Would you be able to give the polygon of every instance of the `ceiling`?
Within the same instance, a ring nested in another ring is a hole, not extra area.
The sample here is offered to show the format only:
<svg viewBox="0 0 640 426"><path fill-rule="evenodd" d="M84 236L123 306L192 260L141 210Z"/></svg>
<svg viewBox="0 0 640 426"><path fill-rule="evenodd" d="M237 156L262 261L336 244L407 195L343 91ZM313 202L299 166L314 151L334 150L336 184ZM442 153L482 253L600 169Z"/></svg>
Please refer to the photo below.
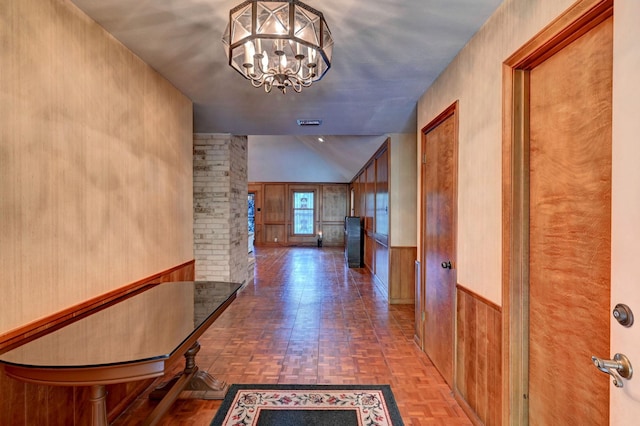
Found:
<svg viewBox="0 0 640 426"><path fill-rule="evenodd" d="M250 83L228 65L221 40L231 9L242 1L235 0L72 0L77 6L172 83L194 102L194 133L227 133L249 136L249 178L254 181L287 180L274 178L264 179L250 175L268 162L263 149L259 163L252 166L251 148L259 138L253 136L280 136L280 148L290 156L304 147L336 168L336 173L350 173L349 180L375 151L383 135L393 133L414 133L416 129L416 104L418 99L503 0L306 0L305 4L322 11L335 41L331 68L322 80L298 93L291 91L283 94L276 90L266 94L262 88L253 88ZM354 148L350 155L360 158L359 168L347 170L336 143L362 144L362 153ZM296 119L321 119L322 126L299 127ZM309 136L327 136L325 144L312 144ZM309 181L322 182L310 175L299 182ZM285 142L296 145L296 149L286 150Z"/></svg>

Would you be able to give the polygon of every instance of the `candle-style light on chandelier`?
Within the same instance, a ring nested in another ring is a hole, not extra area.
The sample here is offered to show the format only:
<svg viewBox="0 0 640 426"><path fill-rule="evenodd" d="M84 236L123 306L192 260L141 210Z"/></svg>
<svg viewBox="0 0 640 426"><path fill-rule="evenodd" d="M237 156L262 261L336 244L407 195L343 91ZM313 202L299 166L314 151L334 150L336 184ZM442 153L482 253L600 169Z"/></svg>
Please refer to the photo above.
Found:
<svg viewBox="0 0 640 426"><path fill-rule="evenodd" d="M230 65L250 81L254 87L264 87L265 92L270 92L274 86L284 93L290 88L297 92L321 79L331 66L331 58L333 47L333 39L322 13L296 0L248 0L230 10L229 23L222 38Z"/></svg>

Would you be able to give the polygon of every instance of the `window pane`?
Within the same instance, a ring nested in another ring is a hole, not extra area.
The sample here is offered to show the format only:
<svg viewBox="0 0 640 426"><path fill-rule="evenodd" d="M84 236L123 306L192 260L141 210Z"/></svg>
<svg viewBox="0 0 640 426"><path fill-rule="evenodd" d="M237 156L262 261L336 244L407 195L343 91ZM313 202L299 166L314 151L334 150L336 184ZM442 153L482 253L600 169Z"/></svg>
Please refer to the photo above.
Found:
<svg viewBox="0 0 640 426"><path fill-rule="evenodd" d="M293 234L314 234L314 192L293 192L293 205L294 209L293 214Z"/></svg>
<svg viewBox="0 0 640 426"><path fill-rule="evenodd" d="M294 213L294 234L313 234L313 210L296 210Z"/></svg>
<svg viewBox="0 0 640 426"><path fill-rule="evenodd" d="M248 196L248 233L255 232L255 194L253 193L249 193Z"/></svg>
<svg viewBox="0 0 640 426"><path fill-rule="evenodd" d="M305 208L313 209L313 201L314 192L294 192L294 209L307 209Z"/></svg>

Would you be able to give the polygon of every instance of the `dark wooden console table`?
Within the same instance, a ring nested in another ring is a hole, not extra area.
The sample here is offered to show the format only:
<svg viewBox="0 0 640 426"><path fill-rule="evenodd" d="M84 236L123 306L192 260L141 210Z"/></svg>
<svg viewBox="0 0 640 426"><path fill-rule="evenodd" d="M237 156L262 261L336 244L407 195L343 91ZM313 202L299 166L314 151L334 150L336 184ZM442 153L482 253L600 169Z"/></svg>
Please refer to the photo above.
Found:
<svg viewBox="0 0 640 426"><path fill-rule="evenodd" d="M177 358L184 356L186 360L184 371L167 384L153 393L153 397L161 400L144 424L155 425L183 390L193 390L198 397L210 399L222 398L227 388L226 383L218 381L206 372L199 370L195 362L195 356L200 347L197 339L232 302L241 286L235 283L200 281L162 283L120 300L83 318L0 355L0 361L4 364L7 375L20 380L41 384L63 386L91 386L92 425L107 425L106 394L105 385L159 377L165 374L166 370Z"/></svg>

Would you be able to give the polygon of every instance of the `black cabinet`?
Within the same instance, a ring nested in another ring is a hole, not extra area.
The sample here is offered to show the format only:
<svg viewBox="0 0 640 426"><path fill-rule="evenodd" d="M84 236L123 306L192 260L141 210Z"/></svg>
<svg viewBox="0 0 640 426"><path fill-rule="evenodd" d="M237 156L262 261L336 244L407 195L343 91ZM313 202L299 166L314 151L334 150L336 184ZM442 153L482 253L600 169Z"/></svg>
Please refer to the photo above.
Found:
<svg viewBox="0 0 640 426"><path fill-rule="evenodd" d="M362 267L364 250L363 239L363 226L361 217L351 216L345 217L345 259L349 267Z"/></svg>

